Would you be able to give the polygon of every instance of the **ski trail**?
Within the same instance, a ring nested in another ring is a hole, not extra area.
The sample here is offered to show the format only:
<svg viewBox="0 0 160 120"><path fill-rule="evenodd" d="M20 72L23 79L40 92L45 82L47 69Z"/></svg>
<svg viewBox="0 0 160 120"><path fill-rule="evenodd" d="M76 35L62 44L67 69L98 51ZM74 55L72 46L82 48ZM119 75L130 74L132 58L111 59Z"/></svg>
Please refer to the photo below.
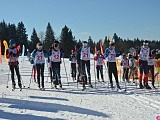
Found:
<svg viewBox="0 0 160 120"><path fill-rule="evenodd" d="M133 95L132 98L135 98L133 99L138 100L136 101L140 103L140 104L155 110L160 110L160 102L156 101L152 99L146 98L147 97L136 95L138 96Z"/></svg>

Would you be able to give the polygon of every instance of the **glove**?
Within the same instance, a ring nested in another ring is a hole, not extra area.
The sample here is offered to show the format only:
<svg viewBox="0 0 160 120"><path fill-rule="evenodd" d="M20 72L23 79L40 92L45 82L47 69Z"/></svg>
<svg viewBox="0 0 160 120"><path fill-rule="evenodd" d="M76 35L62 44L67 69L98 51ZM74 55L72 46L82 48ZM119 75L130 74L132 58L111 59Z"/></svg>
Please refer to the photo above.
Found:
<svg viewBox="0 0 160 120"><path fill-rule="evenodd" d="M17 54L13 53L13 57L16 57L16 55Z"/></svg>

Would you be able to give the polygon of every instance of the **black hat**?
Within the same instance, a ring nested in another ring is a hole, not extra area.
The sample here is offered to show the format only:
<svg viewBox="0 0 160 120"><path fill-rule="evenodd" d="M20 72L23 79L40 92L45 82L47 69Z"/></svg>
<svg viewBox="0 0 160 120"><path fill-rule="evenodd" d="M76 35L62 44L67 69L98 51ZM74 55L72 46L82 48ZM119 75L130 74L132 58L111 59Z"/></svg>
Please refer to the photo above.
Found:
<svg viewBox="0 0 160 120"><path fill-rule="evenodd" d="M59 41L57 40L53 43L58 44L59 44Z"/></svg>
<svg viewBox="0 0 160 120"><path fill-rule="evenodd" d="M143 43L143 45L148 46L148 42L149 43L146 39Z"/></svg>
<svg viewBox="0 0 160 120"><path fill-rule="evenodd" d="M83 41L83 43L89 43L87 41Z"/></svg>
<svg viewBox="0 0 160 120"><path fill-rule="evenodd" d="M113 46L115 46L115 44L116 43L112 42L108 45Z"/></svg>

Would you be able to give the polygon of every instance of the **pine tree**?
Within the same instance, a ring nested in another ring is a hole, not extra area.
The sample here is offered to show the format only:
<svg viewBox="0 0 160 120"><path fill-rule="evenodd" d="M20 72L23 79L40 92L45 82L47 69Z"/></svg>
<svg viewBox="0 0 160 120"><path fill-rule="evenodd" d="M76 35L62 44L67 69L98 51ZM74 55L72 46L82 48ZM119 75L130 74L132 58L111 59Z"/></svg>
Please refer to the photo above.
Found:
<svg viewBox="0 0 160 120"><path fill-rule="evenodd" d="M8 42L9 42L8 33L8 29L7 25L4 20L0 23L0 40L3 40L1 41L6 40ZM3 55L5 51L4 50L4 46L2 42L2 53Z"/></svg>
<svg viewBox="0 0 160 120"><path fill-rule="evenodd" d="M108 41L107 37L106 35L104 42L103 43L103 48L104 50L109 47L109 39Z"/></svg>
<svg viewBox="0 0 160 120"><path fill-rule="evenodd" d="M40 42L39 37L38 39L37 33L34 27L33 30L31 37L31 41L29 43L29 50L32 51L35 49L37 43Z"/></svg>
<svg viewBox="0 0 160 120"><path fill-rule="evenodd" d="M91 36L89 36L88 41L88 45L93 49L95 45L95 44L92 39Z"/></svg>
<svg viewBox="0 0 160 120"><path fill-rule="evenodd" d="M8 27L8 38L11 39L16 39L16 25L14 24L10 24L9 22Z"/></svg>
<svg viewBox="0 0 160 120"><path fill-rule="evenodd" d="M45 50L49 50L52 44L54 43L55 39L54 32L49 22L46 29L45 40L43 41L43 45Z"/></svg>
<svg viewBox="0 0 160 120"><path fill-rule="evenodd" d="M70 53L71 50L74 49L75 43L76 45L76 40L74 38L72 34L72 31L66 26L63 28L62 29L60 37L60 47L63 49L64 53L64 57L69 57Z"/></svg>
<svg viewBox="0 0 160 120"><path fill-rule="evenodd" d="M20 45L22 49L23 44L27 49L28 47L28 34L26 34L26 29L22 21L20 22L19 22L17 27L16 34L17 38L16 36L16 41L17 45ZM22 51L22 50L21 49L21 51ZM26 53L26 50L25 51Z"/></svg>

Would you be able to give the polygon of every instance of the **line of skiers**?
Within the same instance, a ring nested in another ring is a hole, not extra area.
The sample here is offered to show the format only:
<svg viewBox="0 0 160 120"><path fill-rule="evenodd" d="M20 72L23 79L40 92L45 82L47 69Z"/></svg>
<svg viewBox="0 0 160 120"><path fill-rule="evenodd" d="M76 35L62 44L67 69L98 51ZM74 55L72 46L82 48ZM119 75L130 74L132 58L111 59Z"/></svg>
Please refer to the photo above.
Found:
<svg viewBox="0 0 160 120"><path fill-rule="evenodd" d="M32 53L31 57L37 72L37 81L39 89L44 90L44 78L45 58L49 59L48 60L50 70L51 80L54 84L54 86L56 89L58 84L62 89L61 77L60 70L61 58L63 58L64 54L62 50L59 45L59 41L55 41L52 45L48 53L43 48L42 43L37 43L36 48ZM148 46L148 41L145 41L135 56L134 56L130 54L128 59L125 54L122 55L123 57L121 64L123 67L123 79L127 79L125 80L129 82L129 79L132 75L133 81L134 79L135 65L134 60L138 55L139 67L140 71L139 80L139 86L141 89L145 87L147 89L151 89L151 88L148 84L148 75L149 69L152 73L152 85L155 89L154 82L154 58L155 54L153 50L152 53L150 49ZM78 79L76 81L82 83L83 89L85 89L88 83L89 87L93 87L91 82L90 63L90 55L94 53L93 49L88 45L87 41L83 41L82 46L78 45L78 43L75 47L75 50L72 50L69 59L71 62L71 74L74 80ZM120 56L121 54L116 53L115 48L115 43L111 42L108 48L106 48L104 55L98 50L94 58L96 62L97 78L99 82L99 71L101 76L102 82L104 82L103 67L104 64L105 66L105 58L106 60L107 70L110 83L110 87L113 88L113 84L112 75L113 74L115 78L117 88L120 89L117 70L116 57ZM18 63L19 52L17 48L16 49L16 44L15 40L11 39L9 42L9 47L6 52L6 58L8 58L9 59L8 64L10 68L11 74L12 83L12 87L15 88L16 84L14 78L14 71L15 69L17 75L18 81L18 86L22 89L21 78L19 71L19 61ZM142 77L144 73L144 81L142 84ZM78 68L76 71L76 66L78 66ZM129 70L131 72L128 74ZM40 78L41 76L41 80L40 82ZM77 72L77 77L76 75Z"/></svg>

